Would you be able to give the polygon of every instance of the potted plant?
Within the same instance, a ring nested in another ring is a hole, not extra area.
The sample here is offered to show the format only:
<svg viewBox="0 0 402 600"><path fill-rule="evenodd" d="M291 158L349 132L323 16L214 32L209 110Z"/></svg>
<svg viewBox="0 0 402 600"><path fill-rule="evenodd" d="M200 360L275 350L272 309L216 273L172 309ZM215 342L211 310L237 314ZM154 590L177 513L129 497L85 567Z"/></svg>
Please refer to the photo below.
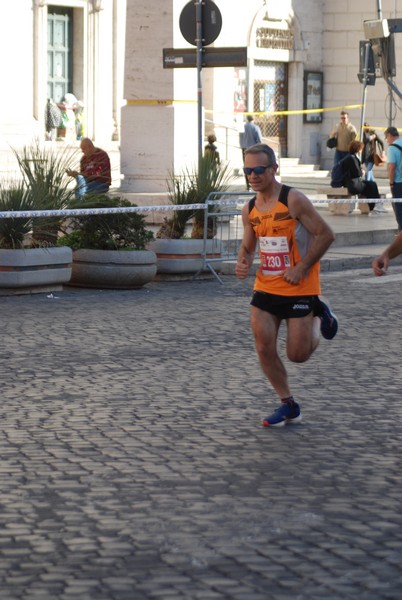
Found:
<svg viewBox="0 0 402 600"><path fill-rule="evenodd" d="M204 237L205 209L189 209L172 211L172 216L165 218L163 223L156 235L156 239L151 246L158 256L158 273L172 274L185 273L194 273L200 270L203 264L203 252L207 252L207 256L216 258L221 252L221 243L216 238L215 224L212 218L207 218L207 230ZM228 189L230 179L228 165L219 164L210 155L203 157L200 161L198 170L185 169L180 173L170 172L167 182L168 193L171 203L176 206L191 204L203 204L211 192L223 192ZM186 226L192 220L191 238L185 237ZM216 212L217 207L210 205L210 212Z"/></svg>
<svg viewBox="0 0 402 600"><path fill-rule="evenodd" d="M40 247L32 238L33 219L26 215L22 217L8 218L0 218L0 294L17 294L61 290L64 283L68 282L71 276L72 251L67 247ZM30 191L22 181L11 181L6 183L0 182L0 212L19 212L24 213L36 209L35 201Z"/></svg>
<svg viewBox="0 0 402 600"><path fill-rule="evenodd" d="M70 178L66 177L66 170L71 167L71 163L76 160L76 149L69 147L57 152L35 140L30 144L23 147L21 151L12 149L16 158L26 187L29 191L33 209L38 210L60 210L68 208L75 199L75 189L71 185ZM32 236L34 243L38 246L56 246L62 219L57 217L34 218Z"/></svg>
<svg viewBox="0 0 402 600"><path fill-rule="evenodd" d="M149 282L155 277L157 269L155 252L146 249L148 244L153 238L153 233L146 229L144 217L138 213L122 213L83 215L67 221L68 228L64 236L59 239L59 244L70 246L73 250L73 262L71 284L86 287L124 289L139 288ZM136 206L132 204L126 199L117 197L112 198L105 195L93 195L88 198L84 205L84 209L99 208L124 208Z"/></svg>

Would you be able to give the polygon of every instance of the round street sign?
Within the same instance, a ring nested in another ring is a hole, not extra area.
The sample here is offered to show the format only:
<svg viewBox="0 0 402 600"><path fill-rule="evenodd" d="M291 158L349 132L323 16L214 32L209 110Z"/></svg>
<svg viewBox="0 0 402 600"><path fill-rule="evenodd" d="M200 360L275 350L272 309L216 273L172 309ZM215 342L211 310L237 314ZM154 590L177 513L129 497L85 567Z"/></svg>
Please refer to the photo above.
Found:
<svg viewBox="0 0 402 600"><path fill-rule="evenodd" d="M222 17L219 9L212 0L203 0L202 5L202 30L203 36L202 46L206 46L213 43L217 38L221 30L222 24ZM197 47L196 34L196 6L194 0L190 0L184 7L181 13L179 23L181 33L187 42Z"/></svg>

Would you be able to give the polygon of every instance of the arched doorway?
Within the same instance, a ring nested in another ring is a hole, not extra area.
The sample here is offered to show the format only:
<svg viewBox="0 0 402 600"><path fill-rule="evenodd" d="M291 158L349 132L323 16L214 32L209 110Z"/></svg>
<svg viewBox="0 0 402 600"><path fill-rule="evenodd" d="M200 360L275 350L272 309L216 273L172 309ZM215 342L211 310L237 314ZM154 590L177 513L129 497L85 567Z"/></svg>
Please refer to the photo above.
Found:
<svg viewBox="0 0 402 600"><path fill-rule="evenodd" d="M256 113L255 122L260 126L263 136L273 147L277 148L279 156L284 157L288 156L288 127L286 114L276 114L288 110L288 72L289 62L293 60L294 44L294 37L293 30L289 16L280 15L280 10L276 7L274 13L265 6L256 16L251 30L249 44L249 54L250 58L248 84L248 111Z"/></svg>

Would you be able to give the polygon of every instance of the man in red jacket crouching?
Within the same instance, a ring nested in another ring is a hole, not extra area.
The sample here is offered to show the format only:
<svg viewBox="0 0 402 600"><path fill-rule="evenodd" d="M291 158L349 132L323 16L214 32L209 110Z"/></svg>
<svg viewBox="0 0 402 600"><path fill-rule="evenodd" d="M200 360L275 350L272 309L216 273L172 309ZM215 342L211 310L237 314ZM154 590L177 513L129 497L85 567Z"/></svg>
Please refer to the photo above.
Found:
<svg viewBox="0 0 402 600"><path fill-rule="evenodd" d="M76 178L77 182L76 197L82 199L85 194L104 193L108 192L111 182L111 169L110 160L107 152L94 146L93 142L88 138L83 138L80 145L83 155L80 161L80 172L75 171L70 169L66 171L67 175Z"/></svg>

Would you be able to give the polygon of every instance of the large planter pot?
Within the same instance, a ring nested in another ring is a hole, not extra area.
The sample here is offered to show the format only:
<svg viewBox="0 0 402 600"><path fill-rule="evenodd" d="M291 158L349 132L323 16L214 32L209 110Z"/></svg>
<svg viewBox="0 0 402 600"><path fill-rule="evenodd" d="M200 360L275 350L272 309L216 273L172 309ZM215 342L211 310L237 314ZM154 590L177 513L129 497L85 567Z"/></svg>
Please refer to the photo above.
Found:
<svg viewBox="0 0 402 600"><path fill-rule="evenodd" d="M51 247L47 248L21 249L0 249L0 294L4 295L30 293L62 290L64 284L69 282L71 275L72 251L69 247Z"/></svg>
<svg viewBox="0 0 402 600"><path fill-rule="evenodd" d="M81 249L73 252L73 262L71 284L76 286L96 288L121 289L132 289L139 288L148 283L155 277L157 270L155 253L149 250L137 251Z"/></svg>
<svg viewBox="0 0 402 600"><path fill-rule="evenodd" d="M158 274L194 274L203 268L203 259L204 241L201 239L157 239L148 246L157 254L157 262ZM221 240L212 239L208 239L206 247L206 255L208 259L220 259L222 248ZM221 261L215 260L211 264L215 270L219 270L221 265Z"/></svg>

